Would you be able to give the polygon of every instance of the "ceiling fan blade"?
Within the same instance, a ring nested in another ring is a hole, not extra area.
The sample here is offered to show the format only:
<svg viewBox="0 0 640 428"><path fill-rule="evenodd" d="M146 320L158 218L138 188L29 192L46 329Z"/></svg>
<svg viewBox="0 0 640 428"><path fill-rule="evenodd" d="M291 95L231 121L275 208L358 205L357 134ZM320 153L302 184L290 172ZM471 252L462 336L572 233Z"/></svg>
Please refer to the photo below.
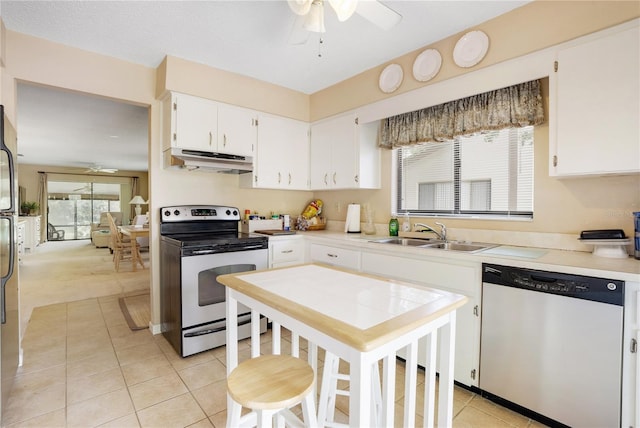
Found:
<svg viewBox="0 0 640 428"><path fill-rule="evenodd" d="M118 171L118 169L112 168L104 168L99 165L95 164L93 165L88 167L88 169L83 172L88 173L114 173Z"/></svg>
<svg viewBox="0 0 640 428"><path fill-rule="evenodd" d="M314 0L288 0L288 4L291 9L295 14L300 15L306 15L309 11Z"/></svg>
<svg viewBox="0 0 640 428"><path fill-rule="evenodd" d="M304 27L304 25L306 18L305 16L297 16L293 23L288 42L291 45L303 45L307 43L309 36L309 32Z"/></svg>
<svg viewBox="0 0 640 428"><path fill-rule="evenodd" d="M356 9L356 13L384 30L389 30L399 23L402 19L401 15L381 2L373 0L360 0Z"/></svg>

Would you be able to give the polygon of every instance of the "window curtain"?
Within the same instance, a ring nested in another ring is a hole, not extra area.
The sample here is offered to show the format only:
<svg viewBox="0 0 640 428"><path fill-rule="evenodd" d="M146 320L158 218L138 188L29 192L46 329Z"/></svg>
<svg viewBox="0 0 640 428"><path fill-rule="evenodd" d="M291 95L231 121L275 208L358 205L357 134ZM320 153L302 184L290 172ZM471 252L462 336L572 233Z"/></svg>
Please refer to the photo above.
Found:
<svg viewBox="0 0 640 428"><path fill-rule="evenodd" d="M500 89L387 118L381 121L378 147L389 149L429 142L439 142L452 140L455 136L468 135L484 131L541 124L544 120L544 114L540 80L535 80Z"/></svg>
<svg viewBox="0 0 640 428"><path fill-rule="evenodd" d="M40 207L41 221L40 234L41 232L40 242L46 242L48 239L47 229L48 221L48 195L47 176L47 172L39 172L38 197L37 201Z"/></svg>

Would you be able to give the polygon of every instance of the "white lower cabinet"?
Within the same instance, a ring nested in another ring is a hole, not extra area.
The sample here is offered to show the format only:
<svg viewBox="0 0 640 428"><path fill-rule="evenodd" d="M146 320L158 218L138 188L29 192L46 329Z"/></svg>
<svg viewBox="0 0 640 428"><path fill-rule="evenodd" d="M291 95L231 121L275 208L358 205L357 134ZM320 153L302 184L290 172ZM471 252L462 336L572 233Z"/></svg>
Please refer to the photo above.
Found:
<svg viewBox="0 0 640 428"><path fill-rule="evenodd" d="M32 252L40 244L41 224L41 216L21 216L19 218L22 223L23 221L25 225L24 234L24 249Z"/></svg>
<svg viewBox="0 0 640 428"><path fill-rule="evenodd" d="M478 386L481 300L481 264L473 262L448 262L392 256L384 254L363 252L361 258L361 266L363 272L385 276L465 295L470 299L465 305L457 310L456 326L454 380L468 386ZM425 343L421 340L418 351L418 360L420 365L424 366L426 360Z"/></svg>
<svg viewBox="0 0 640 428"><path fill-rule="evenodd" d="M311 243L309 249L309 259L313 262L319 262L336 266L348 268L356 270L360 270L360 251L356 250Z"/></svg>
<svg viewBox="0 0 640 428"><path fill-rule="evenodd" d="M290 266L304 263L304 241L301 239L292 238L290 239L270 239L269 244L269 268L276 268Z"/></svg>
<svg viewBox="0 0 640 428"><path fill-rule="evenodd" d="M623 340L622 407L621 422L620 427L640 427L640 389L640 283L636 282L626 282L625 287L624 335Z"/></svg>

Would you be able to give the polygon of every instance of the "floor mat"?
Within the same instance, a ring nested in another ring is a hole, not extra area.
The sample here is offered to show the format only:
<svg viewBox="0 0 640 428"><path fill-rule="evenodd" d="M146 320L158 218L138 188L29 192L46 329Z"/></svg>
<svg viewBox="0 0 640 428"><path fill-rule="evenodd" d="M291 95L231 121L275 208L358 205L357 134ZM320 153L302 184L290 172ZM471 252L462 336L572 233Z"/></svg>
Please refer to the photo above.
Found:
<svg viewBox="0 0 640 428"><path fill-rule="evenodd" d="M140 330L149 328L150 316L150 296L148 292L143 292L145 293L121 297L119 299L119 304L125 318L131 330Z"/></svg>

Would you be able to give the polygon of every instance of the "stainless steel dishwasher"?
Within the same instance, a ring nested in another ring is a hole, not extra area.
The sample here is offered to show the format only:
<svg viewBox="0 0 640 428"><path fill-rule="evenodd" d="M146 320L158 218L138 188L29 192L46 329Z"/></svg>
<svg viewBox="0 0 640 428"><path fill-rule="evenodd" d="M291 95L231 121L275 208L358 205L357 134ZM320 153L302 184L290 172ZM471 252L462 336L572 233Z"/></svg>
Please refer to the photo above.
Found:
<svg viewBox="0 0 640 428"><path fill-rule="evenodd" d="M482 395L549 425L564 425L576 427L620 427L624 281L532 270L483 263L482 319L479 385Z"/></svg>

